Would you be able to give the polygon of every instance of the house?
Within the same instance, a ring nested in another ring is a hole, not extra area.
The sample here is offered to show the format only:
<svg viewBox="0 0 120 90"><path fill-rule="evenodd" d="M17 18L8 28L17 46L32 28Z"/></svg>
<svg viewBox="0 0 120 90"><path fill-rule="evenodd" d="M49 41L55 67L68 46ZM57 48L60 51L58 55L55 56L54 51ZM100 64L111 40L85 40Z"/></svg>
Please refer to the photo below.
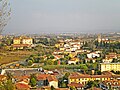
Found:
<svg viewBox="0 0 120 90"><path fill-rule="evenodd" d="M0 75L0 81L4 81L8 79L7 78L5 75Z"/></svg>
<svg viewBox="0 0 120 90"><path fill-rule="evenodd" d="M86 53L90 53L92 51L88 50L78 49L76 51L77 54Z"/></svg>
<svg viewBox="0 0 120 90"><path fill-rule="evenodd" d="M37 75L37 83L38 87L43 86L47 86L48 85L47 78L49 75L50 74L41 74Z"/></svg>
<svg viewBox="0 0 120 90"><path fill-rule="evenodd" d="M77 64L78 61L79 63L79 59L77 58L73 58L69 60L68 61L69 66L71 64L75 64L73 65Z"/></svg>
<svg viewBox="0 0 120 90"><path fill-rule="evenodd" d="M95 63L96 61L96 59L90 58L86 58L85 61L86 63L90 62L88 63Z"/></svg>
<svg viewBox="0 0 120 90"><path fill-rule="evenodd" d="M68 88L55 88L55 90L71 90Z"/></svg>
<svg viewBox="0 0 120 90"><path fill-rule="evenodd" d="M67 39L63 41L67 42L71 42L73 40L71 39Z"/></svg>
<svg viewBox="0 0 120 90"><path fill-rule="evenodd" d="M58 88L58 82L57 78L53 75L49 75L47 78L48 82L48 86L53 86L54 88Z"/></svg>
<svg viewBox="0 0 120 90"><path fill-rule="evenodd" d="M30 77L26 75L22 76L14 76L12 81L15 83L22 82L22 81L26 83L27 85L29 83L30 79Z"/></svg>
<svg viewBox="0 0 120 90"><path fill-rule="evenodd" d="M98 80L102 81L106 80L110 80L112 77L108 75L94 75L82 74L74 72L73 74L72 72L68 78L69 84L74 83L79 83L83 85L87 84L89 80L90 81L93 81Z"/></svg>
<svg viewBox="0 0 120 90"><path fill-rule="evenodd" d="M110 53L104 57L106 58L104 59L117 59L117 54L115 53Z"/></svg>
<svg viewBox="0 0 120 90"><path fill-rule="evenodd" d="M69 84L68 85L69 88L73 87L77 89L78 90L84 90L83 87L84 86L80 83L77 83L73 82Z"/></svg>
<svg viewBox="0 0 120 90"><path fill-rule="evenodd" d="M53 55L56 60L61 59L59 58L64 58L64 55Z"/></svg>
<svg viewBox="0 0 120 90"><path fill-rule="evenodd" d="M21 38L17 37L15 38L13 38L13 44L21 44Z"/></svg>
<svg viewBox="0 0 120 90"><path fill-rule="evenodd" d="M67 48L66 47L65 52L70 53L71 53L71 48Z"/></svg>
<svg viewBox="0 0 120 90"><path fill-rule="evenodd" d="M71 52L75 52L78 48L73 46L71 48Z"/></svg>
<svg viewBox="0 0 120 90"><path fill-rule="evenodd" d="M25 37L27 38L23 38L22 40L22 44L26 44L31 45L33 44L33 39L31 38Z"/></svg>
<svg viewBox="0 0 120 90"><path fill-rule="evenodd" d="M120 71L120 63L100 63L100 64L99 68L101 72L105 71L109 71L113 70L116 71Z"/></svg>
<svg viewBox="0 0 120 90"><path fill-rule="evenodd" d="M60 47L59 49L60 51L64 51L66 49L64 47Z"/></svg>
<svg viewBox="0 0 120 90"><path fill-rule="evenodd" d="M72 52L70 54L69 52L69 56L72 58L75 58L77 56L76 52Z"/></svg>
<svg viewBox="0 0 120 90"><path fill-rule="evenodd" d="M105 63L110 63L114 60L110 58L105 58L107 59L103 59L102 62Z"/></svg>
<svg viewBox="0 0 120 90"><path fill-rule="evenodd" d="M120 90L120 82L117 80L108 80L110 81L106 80L102 82L104 85L108 87L109 90L111 88L113 90Z"/></svg>
<svg viewBox="0 0 120 90"><path fill-rule="evenodd" d="M70 48L70 45L68 44L64 44L64 48Z"/></svg>
<svg viewBox="0 0 120 90"><path fill-rule="evenodd" d="M64 51L58 50L57 50L52 53L54 54L63 54Z"/></svg>
<svg viewBox="0 0 120 90"><path fill-rule="evenodd" d="M22 83L16 83L15 86L17 90L30 90L30 86L28 84Z"/></svg>
<svg viewBox="0 0 120 90"><path fill-rule="evenodd" d="M53 86L54 88L58 88L58 81L56 77L54 76L56 75L44 74L40 74L38 75L37 76L37 84L39 87L44 86L51 86L49 87Z"/></svg>
<svg viewBox="0 0 120 90"><path fill-rule="evenodd" d="M117 58L119 58L120 60L120 54L117 54Z"/></svg>
<svg viewBox="0 0 120 90"><path fill-rule="evenodd" d="M100 57L100 54L93 52L88 54L87 55L88 58L93 58Z"/></svg>
<svg viewBox="0 0 120 90"><path fill-rule="evenodd" d="M13 40L13 44L12 45L13 49L19 49L30 48L33 43L33 39L28 37L14 37Z"/></svg>

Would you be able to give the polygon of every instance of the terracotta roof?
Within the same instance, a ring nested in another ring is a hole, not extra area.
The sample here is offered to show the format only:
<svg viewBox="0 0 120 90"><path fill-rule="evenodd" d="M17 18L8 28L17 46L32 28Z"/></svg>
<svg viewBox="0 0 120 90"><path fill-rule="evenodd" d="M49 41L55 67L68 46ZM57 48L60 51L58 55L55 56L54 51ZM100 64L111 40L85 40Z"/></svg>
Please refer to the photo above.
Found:
<svg viewBox="0 0 120 90"><path fill-rule="evenodd" d="M37 76L37 80L46 80L49 75L50 74L40 74Z"/></svg>
<svg viewBox="0 0 120 90"><path fill-rule="evenodd" d="M92 75L84 74L80 74L76 73L77 74L73 73L75 74L72 74L68 77L71 79L86 78L109 78L113 76L110 75Z"/></svg>
<svg viewBox="0 0 120 90"><path fill-rule="evenodd" d="M79 83L73 83L73 82L70 84L68 84L69 87L74 86L78 88L84 87L83 86L83 85Z"/></svg>
<svg viewBox="0 0 120 90"><path fill-rule="evenodd" d="M104 71L103 70L102 75L112 75L113 73L109 71Z"/></svg>
<svg viewBox="0 0 120 90"><path fill-rule="evenodd" d="M30 46L30 44L12 44L13 47L26 47Z"/></svg>
<svg viewBox="0 0 120 90"><path fill-rule="evenodd" d="M18 81L23 81L27 83L29 82L29 78L31 77L28 76L14 76L14 78Z"/></svg>
<svg viewBox="0 0 120 90"><path fill-rule="evenodd" d="M56 77L54 75L50 75L47 77L48 81L49 82L54 81L58 81Z"/></svg>
<svg viewBox="0 0 120 90"><path fill-rule="evenodd" d="M68 61L78 61L78 58L73 58Z"/></svg>
<svg viewBox="0 0 120 90"><path fill-rule="evenodd" d="M120 86L120 82L117 80L108 80L110 81L106 80L102 82L104 83L102 84L108 85L108 83L112 86Z"/></svg>
<svg viewBox="0 0 120 90"><path fill-rule="evenodd" d="M20 83L16 83L16 85L15 85L17 89L17 90L26 89L30 89L30 86L28 84Z"/></svg>
<svg viewBox="0 0 120 90"><path fill-rule="evenodd" d="M54 90L71 90L68 88L57 88Z"/></svg>
<svg viewBox="0 0 120 90"><path fill-rule="evenodd" d="M57 59L63 58L65 56L63 55L55 55L53 56Z"/></svg>
<svg viewBox="0 0 120 90"><path fill-rule="evenodd" d="M114 78L116 78L120 79L120 75L113 75Z"/></svg>
<svg viewBox="0 0 120 90"><path fill-rule="evenodd" d="M6 76L4 75L0 75L0 81L2 81L6 79Z"/></svg>
<svg viewBox="0 0 120 90"><path fill-rule="evenodd" d="M110 78L112 76L108 75L91 75L92 78Z"/></svg>

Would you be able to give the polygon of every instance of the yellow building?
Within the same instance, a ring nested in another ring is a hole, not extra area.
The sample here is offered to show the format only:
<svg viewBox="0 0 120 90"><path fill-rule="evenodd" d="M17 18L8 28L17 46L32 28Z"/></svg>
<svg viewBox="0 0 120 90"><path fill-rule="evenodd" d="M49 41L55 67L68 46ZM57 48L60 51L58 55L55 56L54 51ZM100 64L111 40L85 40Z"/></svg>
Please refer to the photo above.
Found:
<svg viewBox="0 0 120 90"><path fill-rule="evenodd" d="M13 39L13 44L33 44L33 39L32 38L24 37L18 37Z"/></svg>
<svg viewBox="0 0 120 90"><path fill-rule="evenodd" d="M100 67L101 72L105 71L109 71L113 70L116 71L120 71L120 63L102 63L101 62Z"/></svg>
<svg viewBox="0 0 120 90"><path fill-rule="evenodd" d="M75 64L73 65L77 64L78 61L79 63L79 59L77 58L73 58L69 60L68 61L69 66L71 64Z"/></svg>
<svg viewBox="0 0 120 90"><path fill-rule="evenodd" d="M28 37L15 37L13 40L13 44L12 45L13 49L23 49L27 47L31 47L31 46L33 43L33 39Z"/></svg>
<svg viewBox="0 0 120 90"><path fill-rule="evenodd" d="M60 47L59 49L60 51L64 51L66 49L64 47Z"/></svg>
<svg viewBox="0 0 120 90"><path fill-rule="evenodd" d="M21 44L21 39L19 38L14 38L13 40L13 44Z"/></svg>
<svg viewBox="0 0 120 90"><path fill-rule="evenodd" d="M58 48L60 47L60 44L56 43L58 44L55 44L55 47Z"/></svg>
<svg viewBox="0 0 120 90"><path fill-rule="evenodd" d="M92 81L99 80L99 81L110 80L111 78L111 76L109 75L94 75L82 74L78 73L74 73L70 75L68 79L69 80L69 84L74 83L80 83L84 85L88 83L88 81Z"/></svg>
<svg viewBox="0 0 120 90"><path fill-rule="evenodd" d="M28 45L33 44L33 39L31 38L23 38L22 40L22 44L30 44Z"/></svg>

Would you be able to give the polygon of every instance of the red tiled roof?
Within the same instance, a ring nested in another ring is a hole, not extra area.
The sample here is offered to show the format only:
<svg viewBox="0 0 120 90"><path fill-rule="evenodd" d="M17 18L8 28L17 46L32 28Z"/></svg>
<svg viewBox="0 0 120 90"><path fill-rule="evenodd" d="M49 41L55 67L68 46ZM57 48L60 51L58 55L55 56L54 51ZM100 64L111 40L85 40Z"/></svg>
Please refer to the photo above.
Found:
<svg viewBox="0 0 120 90"><path fill-rule="evenodd" d="M68 88L57 88L54 90L71 90Z"/></svg>
<svg viewBox="0 0 120 90"><path fill-rule="evenodd" d="M37 80L46 80L49 75L50 74L40 74L37 76Z"/></svg>
<svg viewBox="0 0 120 90"><path fill-rule="evenodd" d="M14 86L16 86L17 90L26 89L30 89L30 86L28 84L18 83Z"/></svg>
<svg viewBox="0 0 120 90"><path fill-rule="evenodd" d="M54 75L50 75L47 77L48 81L49 82L54 81L58 81L56 77Z"/></svg>
<svg viewBox="0 0 120 90"><path fill-rule="evenodd" d="M102 75L112 75L113 73L109 71L104 71L103 70Z"/></svg>
<svg viewBox="0 0 120 90"><path fill-rule="evenodd" d="M67 85L70 87L73 86L79 88L83 87L83 85L79 83L72 83Z"/></svg>
<svg viewBox="0 0 120 90"><path fill-rule="evenodd" d="M68 77L71 79L86 78L110 78L112 76L110 75L92 75L84 74L80 74L76 73L77 74L73 73L75 74L72 74Z"/></svg>
<svg viewBox="0 0 120 90"><path fill-rule="evenodd" d="M30 45L28 44L14 44L11 46L16 47L26 47Z"/></svg>
<svg viewBox="0 0 120 90"><path fill-rule="evenodd" d="M120 82L117 80L106 80L102 82L106 85L109 85L106 83L108 83L112 86L120 86Z"/></svg>
<svg viewBox="0 0 120 90"><path fill-rule="evenodd" d="M2 81L6 79L6 76L4 75L0 75L0 81Z"/></svg>

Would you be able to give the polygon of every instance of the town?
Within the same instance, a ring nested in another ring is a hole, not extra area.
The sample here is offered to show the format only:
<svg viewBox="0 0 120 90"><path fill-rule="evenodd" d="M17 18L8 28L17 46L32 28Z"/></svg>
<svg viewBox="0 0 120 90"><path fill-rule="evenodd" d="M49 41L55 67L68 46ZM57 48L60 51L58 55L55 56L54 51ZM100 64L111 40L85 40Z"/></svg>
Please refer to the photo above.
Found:
<svg viewBox="0 0 120 90"><path fill-rule="evenodd" d="M120 90L120 0L0 0L0 90Z"/></svg>
<svg viewBox="0 0 120 90"><path fill-rule="evenodd" d="M0 90L120 90L120 33L112 33L90 34L68 33L62 33L60 34L45 34L37 35L39 34L23 35L1 35L0 38Z"/></svg>

